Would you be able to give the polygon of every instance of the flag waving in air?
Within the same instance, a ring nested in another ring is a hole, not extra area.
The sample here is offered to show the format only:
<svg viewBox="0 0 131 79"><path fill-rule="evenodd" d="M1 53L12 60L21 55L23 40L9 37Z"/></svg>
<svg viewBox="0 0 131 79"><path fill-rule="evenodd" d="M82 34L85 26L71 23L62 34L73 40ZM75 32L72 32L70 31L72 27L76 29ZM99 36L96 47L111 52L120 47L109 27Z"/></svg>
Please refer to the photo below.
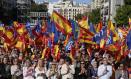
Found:
<svg viewBox="0 0 131 79"><path fill-rule="evenodd" d="M129 18L129 25L131 25L131 18Z"/></svg>
<svg viewBox="0 0 131 79"><path fill-rule="evenodd" d="M71 34L72 32L72 30L70 22L65 18L61 15L55 11L53 11L52 16L53 17L51 17L54 22L55 22L57 29L63 33L64 34Z"/></svg>
<svg viewBox="0 0 131 79"><path fill-rule="evenodd" d="M128 49L131 49L131 30L130 30L127 36L127 43Z"/></svg>
<svg viewBox="0 0 131 79"><path fill-rule="evenodd" d="M79 21L79 25L84 29L89 29L89 27L87 17L83 17L82 20Z"/></svg>

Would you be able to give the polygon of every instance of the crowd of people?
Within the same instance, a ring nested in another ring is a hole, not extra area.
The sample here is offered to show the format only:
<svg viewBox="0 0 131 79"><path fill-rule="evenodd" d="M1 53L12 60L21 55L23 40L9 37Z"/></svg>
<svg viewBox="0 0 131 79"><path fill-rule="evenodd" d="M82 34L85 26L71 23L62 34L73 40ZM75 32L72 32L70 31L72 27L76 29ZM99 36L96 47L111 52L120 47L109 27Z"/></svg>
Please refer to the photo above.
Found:
<svg viewBox="0 0 131 79"><path fill-rule="evenodd" d="M7 52L1 45L0 50L0 79L131 79L131 51L129 52L127 56L120 61L116 61L114 57L115 56L113 56L105 50L102 52L101 52L97 49L98 50L93 49L93 50L90 57L87 51L83 48L84 49L79 49L75 51L75 54L74 59L71 59L69 52L70 51L66 51L63 49L61 49L60 54L60 59L58 60L57 61L53 54L50 54L48 58L41 58L41 50L37 48L36 49L30 48L27 53L23 53L18 50L18 49L15 48L9 49Z"/></svg>

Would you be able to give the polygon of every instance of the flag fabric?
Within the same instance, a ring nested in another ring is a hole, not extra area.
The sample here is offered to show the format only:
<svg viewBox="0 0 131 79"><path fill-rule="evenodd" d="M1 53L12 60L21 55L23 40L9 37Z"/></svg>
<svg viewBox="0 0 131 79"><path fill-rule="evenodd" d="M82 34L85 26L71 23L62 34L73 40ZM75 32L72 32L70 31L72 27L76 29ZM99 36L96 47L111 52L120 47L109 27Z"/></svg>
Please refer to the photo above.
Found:
<svg viewBox="0 0 131 79"><path fill-rule="evenodd" d="M55 45L54 48L54 54L56 58L57 58L59 51L59 45Z"/></svg>
<svg viewBox="0 0 131 79"><path fill-rule="evenodd" d="M22 41L17 41L16 45L15 46L16 48L21 49L25 46L24 45Z"/></svg>
<svg viewBox="0 0 131 79"><path fill-rule="evenodd" d="M2 36L3 35L5 31L4 24L1 23L0 26L0 36Z"/></svg>
<svg viewBox="0 0 131 79"><path fill-rule="evenodd" d="M91 22L90 24L90 31L94 33L95 35L96 31L93 24Z"/></svg>
<svg viewBox="0 0 131 79"><path fill-rule="evenodd" d="M119 37L123 38L124 39L125 39L128 33L128 30L122 28L118 28L118 33Z"/></svg>
<svg viewBox="0 0 131 79"><path fill-rule="evenodd" d="M18 34L20 35L24 34L26 30L25 31L25 26L22 24L18 24L18 26L16 28Z"/></svg>
<svg viewBox="0 0 131 79"><path fill-rule="evenodd" d="M47 23L46 27L47 25L47 30L45 30L49 33L53 32L52 31L52 27L51 22L52 22L48 17L47 21L46 25Z"/></svg>
<svg viewBox="0 0 131 79"><path fill-rule="evenodd" d="M65 41L64 42L64 46L66 46L69 40L69 35L67 35Z"/></svg>
<svg viewBox="0 0 131 79"><path fill-rule="evenodd" d="M70 22L72 27L72 32L75 40L76 39L78 38L78 33L79 29L78 24L77 22L71 19L70 18Z"/></svg>
<svg viewBox="0 0 131 79"><path fill-rule="evenodd" d="M33 27L32 34L36 37L37 37L41 35L41 23L40 25L39 20L37 24L34 28Z"/></svg>
<svg viewBox="0 0 131 79"><path fill-rule="evenodd" d="M81 27L81 28L85 29L89 29L88 20L87 22L87 17L83 17L82 20L81 20L78 22Z"/></svg>
<svg viewBox="0 0 131 79"><path fill-rule="evenodd" d="M92 52L91 47L89 47L87 48L87 52L89 56L90 58L92 54Z"/></svg>
<svg viewBox="0 0 131 79"><path fill-rule="evenodd" d="M59 37L59 33L57 29L56 30L56 26L54 22L52 20L51 25L52 28L51 29L53 40L53 41L55 44L58 43Z"/></svg>
<svg viewBox="0 0 131 79"><path fill-rule="evenodd" d="M126 42L129 50L130 48L131 50L131 31L130 29L126 39L127 41Z"/></svg>
<svg viewBox="0 0 131 79"><path fill-rule="evenodd" d="M129 18L129 25L131 25L131 18Z"/></svg>
<svg viewBox="0 0 131 79"><path fill-rule="evenodd" d="M72 30L70 22L65 18L61 15L55 11L54 10L51 17L54 22L55 23L58 30L64 34L71 34L72 32Z"/></svg>
<svg viewBox="0 0 131 79"><path fill-rule="evenodd" d="M65 48L67 52L68 51L71 50L72 47L74 43L72 39L72 37L70 37L68 42Z"/></svg>
<svg viewBox="0 0 131 79"><path fill-rule="evenodd" d="M80 31L79 35L78 40L79 41L82 43L84 43L95 44L94 40L93 42L93 36L95 35L88 30L82 30L84 29L80 27Z"/></svg>
<svg viewBox="0 0 131 79"><path fill-rule="evenodd" d="M69 57L70 57L72 61L74 61L75 53L75 48L72 46L71 48Z"/></svg>
<svg viewBox="0 0 131 79"><path fill-rule="evenodd" d="M120 40L119 36L117 31L114 31L113 42L118 42L116 41Z"/></svg>
<svg viewBox="0 0 131 79"><path fill-rule="evenodd" d="M4 43L3 46L6 51L8 51L8 43Z"/></svg>
<svg viewBox="0 0 131 79"><path fill-rule="evenodd" d="M101 40L101 39L105 39L107 36L107 27L106 26L102 28L100 32L99 30L99 33L96 33L93 38L93 41L97 43L98 44L100 44Z"/></svg>
<svg viewBox="0 0 131 79"><path fill-rule="evenodd" d="M100 44L100 48L104 48L105 47L105 43L106 43L105 39L101 39Z"/></svg>
<svg viewBox="0 0 131 79"><path fill-rule="evenodd" d="M106 45L114 44L113 43L113 35L112 31L108 30L109 31L109 35L107 35Z"/></svg>
<svg viewBox="0 0 131 79"><path fill-rule="evenodd" d="M19 36L21 35L17 36L16 41L15 47L20 50L23 51L25 48L26 43L25 38L25 36L23 35Z"/></svg>
<svg viewBox="0 0 131 79"><path fill-rule="evenodd" d="M96 28L96 32L99 33L103 26L102 21L100 21L97 26Z"/></svg>
<svg viewBox="0 0 131 79"><path fill-rule="evenodd" d="M108 22L108 29L112 31L113 33L115 30L115 28L111 20L109 21Z"/></svg>
<svg viewBox="0 0 131 79"><path fill-rule="evenodd" d="M41 59L44 59L46 55L46 52L47 48L48 47L44 48L42 52L42 56Z"/></svg>
<svg viewBox="0 0 131 79"><path fill-rule="evenodd" d="M28 21L25 26L27 31L28 31L28 33L31 39L32 38L33 38L32 32L31 25Z"/></svg>
<svg viewBox="0 0 131 79"><path fill-rule="evenodd" d="M5 32L2 37L4 38L4 42L9 43L11 43L14 39L14 34L12 29L6 29Z"/></svg>

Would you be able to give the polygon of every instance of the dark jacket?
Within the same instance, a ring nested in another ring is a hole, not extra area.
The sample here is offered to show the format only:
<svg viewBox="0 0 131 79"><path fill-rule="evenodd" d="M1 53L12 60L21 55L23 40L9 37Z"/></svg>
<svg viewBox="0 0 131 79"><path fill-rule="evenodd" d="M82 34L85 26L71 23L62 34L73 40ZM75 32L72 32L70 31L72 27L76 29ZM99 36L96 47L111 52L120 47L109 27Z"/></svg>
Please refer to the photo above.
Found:
<svg viewBox="0 0 131 79"><path fill-rule="evenodd" d="M10 65L5 64L1 63L0 66L0 74L2 79L11 79L11 78Z"/></svg>

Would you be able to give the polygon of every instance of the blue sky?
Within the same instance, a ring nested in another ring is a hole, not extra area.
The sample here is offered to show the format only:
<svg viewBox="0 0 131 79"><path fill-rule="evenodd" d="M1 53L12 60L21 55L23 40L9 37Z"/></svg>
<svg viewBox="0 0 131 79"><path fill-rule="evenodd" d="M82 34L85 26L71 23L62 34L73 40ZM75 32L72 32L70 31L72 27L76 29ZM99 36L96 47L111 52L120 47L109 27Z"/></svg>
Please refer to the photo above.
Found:
<svg viewBox="0 0 131 79"><path fill-rule="evenodd" d="M90 3L92 1L90 0L73 0L76 1L78 3ZM34 0L38 2L43 2L45 0ZM50 0L48 1L55 2L59 0L57 0Z"/></svg>

